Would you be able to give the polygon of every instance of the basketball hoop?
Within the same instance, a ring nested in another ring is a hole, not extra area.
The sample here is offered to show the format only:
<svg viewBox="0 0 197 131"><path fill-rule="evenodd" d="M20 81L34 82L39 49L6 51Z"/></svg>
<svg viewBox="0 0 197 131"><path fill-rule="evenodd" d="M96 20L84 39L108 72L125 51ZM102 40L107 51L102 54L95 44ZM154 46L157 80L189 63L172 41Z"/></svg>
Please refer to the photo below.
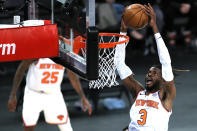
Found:
<svg viewBox="0 0 197 131"><path fill-rule="evenodd" d="M99 33L99 76L97 80L93 80L89 82L89 87L92 88L102 88L106 86L106 87L110 87L118 85L118 83L116 80L116 66L114 58L116 50L116 48L115 48L117 44L122 44L126 43L127 44L129 40L129 38L128 36L112 33Z"/></svg>
<svg viewBox="0 0 197 131"><path fill-rule="evenodd" d="M118 83L116 80L116 66L114 56L115 56L116 48L115 48L117 44L127 44L129 40L129 38L128 36L115 33L99 33L99 71L99 75L97 80L91 80L89 83L89 88L97 88L110 87L118 85ZM81 50L83 57L86 58L86 52L85 48L86 44L85 42L85 38L84 38L80 36L78 37L77 37L72 41L74 41L73 48L73 52L78 53L79 53L79 50ZM70 44L70 42L60 37L60 39L65 41L65 43Z"/></svg>

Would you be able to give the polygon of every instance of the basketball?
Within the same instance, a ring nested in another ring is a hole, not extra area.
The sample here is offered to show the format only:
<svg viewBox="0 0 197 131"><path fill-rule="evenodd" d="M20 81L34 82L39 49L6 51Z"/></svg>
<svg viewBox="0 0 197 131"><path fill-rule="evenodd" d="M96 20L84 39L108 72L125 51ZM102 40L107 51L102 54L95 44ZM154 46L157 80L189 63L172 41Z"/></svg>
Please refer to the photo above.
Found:
<svg viewBox="0 0 197 131"><path fill-rule="evenodd" d="M130 27L131 28L137 29L141 29L145 27L148 23L149 19L148 14L147 16L143 10L144 6L140 4L132 4L128 6L127 6L124 11L123 14L123 20L126 26Z"/></svg>

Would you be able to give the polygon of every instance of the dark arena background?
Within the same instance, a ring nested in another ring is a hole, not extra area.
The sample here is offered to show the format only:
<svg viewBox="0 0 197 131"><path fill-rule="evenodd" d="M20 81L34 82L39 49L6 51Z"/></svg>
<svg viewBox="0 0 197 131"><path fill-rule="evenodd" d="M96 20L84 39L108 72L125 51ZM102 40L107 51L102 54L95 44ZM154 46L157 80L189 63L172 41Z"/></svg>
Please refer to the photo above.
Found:
<svg viewBox="0 0 197 131"><path fill-rule="evenodd" d="M197 25L196 16L197 2L194 0L148 0L152 5L158 15L157 18L159 29L170 53L173 68L183 70L189 70L189 72L181 71L175 71L175 83L177 94L173 106L172 114L169 123L169 131L197 131L197 122L197 102L196 104L197 97ZM131 105L133 101L131 96L121 82L118 88L114 88L94 89L89 89L87 81L80 79L84 91L90 101L94 111L91 117L86 111L85 113L81 110L79 97L74 91L66 75L64 78L62 85L62 90L68 110L72 126L74 131L120 131L128 125L130 121L129 112ZM159 63L157 52L151 29L148 25L145 29L137 30L129 29L127 34L130 38L127 48L126 63L132 70L135 74L135 78L143 84L145 83L145 76L151 65ZM23 91L25 83L25 79L23 80L18 93L18 102L17 111L13 113L8 111L7 104L12 85L13 78L18 65L22 61L15 61L11 62L0 62L0 131L23 131L23 123L21 115L22 111ZM95 15L96 19L96 25L100 33L101 32L108 32L119 33L121 16L124 7L133 3L148 4L140 0L129 0L125 1L119 0L96 0L96 11ZM20 16L20 20L22 21L35 18L29 14L29 6L33 0L5 0L0 0L0 24L13 24L13 20L14 16ZM83 34L85 31L85 23L81 22L80 25L73 23L72 19L66 15L67 9L73 9L64 6L75 6L75 10L70 11L76 15L76 10L81 11L83 15L85 0L54 0L54 5L55 13L54 22L58 24L61 28L64 28L64 22L71 24L78 32L79 34ZM36 8L36 15L39 16L38 19L51 20L51 0L34 0ZM50 125L46 124L42 113L35 129L37 131L58 131L58 127L54 125ZM106 105L106 99L110 98L114 98L112 102L118 102L114 100L120 100L124 104L119 108L108 109L110 105ZM182 12L180 8L185 4L189 5L189 9ZM78 6L72 4L77 1L78 2ZM62 34L66 35L67 31L63 31ZM67 5L60 2L62 1L67 2ZM82 19L85 17L80 17Z"/></svg>

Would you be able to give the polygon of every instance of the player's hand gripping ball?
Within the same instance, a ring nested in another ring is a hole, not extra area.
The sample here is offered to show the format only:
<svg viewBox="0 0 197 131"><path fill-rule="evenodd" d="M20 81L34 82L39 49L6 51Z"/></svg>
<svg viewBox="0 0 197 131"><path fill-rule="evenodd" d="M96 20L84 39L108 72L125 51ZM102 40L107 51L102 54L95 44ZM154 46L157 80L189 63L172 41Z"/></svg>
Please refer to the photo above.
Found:
<svg viewBox="0 0 197 131"><path fill-rule="evenodd" d="M122 18L126 26L132 28L137 29L141 29L145 27L148 23L149 22L149 18L148 15L146 15L143 9L144 8L146 8L143 5L139 4L132 4L128 6L127 6L124 11L123 14Z"/></svg>

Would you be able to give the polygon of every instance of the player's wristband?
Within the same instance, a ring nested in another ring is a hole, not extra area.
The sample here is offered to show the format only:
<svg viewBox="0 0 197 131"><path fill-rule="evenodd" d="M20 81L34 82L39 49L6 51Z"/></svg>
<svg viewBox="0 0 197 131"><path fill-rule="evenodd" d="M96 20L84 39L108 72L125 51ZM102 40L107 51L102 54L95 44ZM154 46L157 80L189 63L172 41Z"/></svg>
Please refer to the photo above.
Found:
<svg viewBox="0 0 197 131"><path fill-rule="evenodd" d="M155 35L154 33L155 39L157 39L162 38L160 34L161 33L156 33Z"/></svg>
<svg viewBox="0 0 197 131"><path fill-rule="evenodd" d="M169 53L167 48L164 42L162 37L161 37L160 33L157 33L153 36L155 36L155 40L156 40L157 47L159 58L161 64L171 64L171 61Z"/></svg>
<svg viewBox="0 0 197 131"><path fill-rule="evenodd" d="M120 32L121 35L126 35L128 33L126 32Z"/></svg>

